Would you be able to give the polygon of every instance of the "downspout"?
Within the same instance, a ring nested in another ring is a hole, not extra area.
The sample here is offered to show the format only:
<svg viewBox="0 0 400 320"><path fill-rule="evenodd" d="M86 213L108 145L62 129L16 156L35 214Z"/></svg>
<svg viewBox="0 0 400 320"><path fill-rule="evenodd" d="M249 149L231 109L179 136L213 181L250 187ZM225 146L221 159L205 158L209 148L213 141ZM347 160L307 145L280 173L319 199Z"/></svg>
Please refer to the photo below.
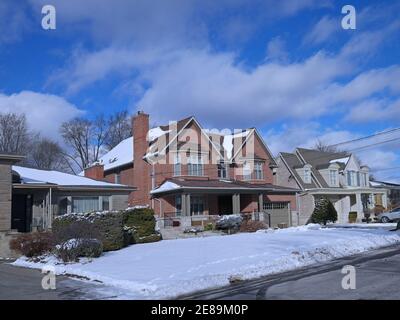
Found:
<svg viewBox="0 0 400 320"><path fill-rule="evenodd" d="M49 191L49 220L48 228L52 228L52 219L53 215L52 198L52 188L50 188Z"/></svg>
<svg viewBox="0 0 400 320"><path fill-rule="evenodd" d="M151 190L154 190L155 188L155 170L154 163L152 163L151 181ZM151 207L153 208L154 211L154 197L152 197L151 203ZM160 205L160 209L161 209L161 203ZM160 210L160 215L161 215L161 211Z"/></svg>
<svg viewBox="0 0 400 320"><path fill-rule="evenodd" d="M164 215L162 211L162 204L161 200L157 198L153 198L152 200L155 200L159 202L160 216L160 218L164 218Z"/></svg>
<svg viewBox="0 0 400 320"><path fill-rule="evenodd" d="M297 226L299 226L300 218L299 220L300 210L299 198L299 194L300 193L296 192L296 207L297 215L296 213L297 217Z"/></svg>
<svg viewBox="0 0 400 320"><path fill-rule="evenodd" d="M42 203L42 228L44 231L45 223L45 214L46 206L46 202L47 194L46 196Z"/></svg>

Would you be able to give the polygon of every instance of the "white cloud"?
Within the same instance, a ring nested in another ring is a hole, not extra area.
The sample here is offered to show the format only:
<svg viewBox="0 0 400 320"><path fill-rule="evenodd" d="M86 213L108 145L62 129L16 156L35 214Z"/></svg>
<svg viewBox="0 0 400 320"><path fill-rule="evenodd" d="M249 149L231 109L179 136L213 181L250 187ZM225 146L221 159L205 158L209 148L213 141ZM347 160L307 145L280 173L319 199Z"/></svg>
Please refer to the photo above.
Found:
<svg viewBox="0 0 400 320"><path fill-rule="evenodd" d="M303 40L305 44L320 44L325 42L336 32L340 30L340 20L338 17L334 18L328 16L324 16L318 21L310 32L306 34Z"/></svg>
<svg viewBox="0 0 400 320"><path fill-rule="evenodd" d="M350 112L345 119L350 122L356 122L361 123L374 122L388 120L400 119L400 99L393 101L388 101L384 99L372 99L370 100L364 101L356 105Z"/></svg>
<svg viewBox="0 0 400 320"><path fill-rule="evenodd" d="M319 141L326 145L330 145L358 138L361 135L345 130L337 130L325 129L319 124L315 122L308 122L302 125L293 125L291 126L285 125L279 130L274 129L267 131L264 137L273 154L277 155L280 152L292 152L296 147L313 148L317 143Z"/></svg>
<svg viewBox="0 0 400 320"><path fill-rule="evenodd" d="M268 42L267 47L267 60L273 60L287 62L288 60L288 53L285 46L285 42L283 41L281 37L276 37L274 38Z"/></svg>
<svg viewBox="0 0 400 320"><path fill-rule="evenodd" d="M22 91L22 92L9 95L0 94L0 113L6 113L10 112L19 114L21 113L25 113L28 125L30 129L39 132L47 137L58 140L60 139L59 132L59 128L62 123L72 118L83 114L83 111L79 110L77 107L58 96L47 94L38 93L30 91Z"/></svg>

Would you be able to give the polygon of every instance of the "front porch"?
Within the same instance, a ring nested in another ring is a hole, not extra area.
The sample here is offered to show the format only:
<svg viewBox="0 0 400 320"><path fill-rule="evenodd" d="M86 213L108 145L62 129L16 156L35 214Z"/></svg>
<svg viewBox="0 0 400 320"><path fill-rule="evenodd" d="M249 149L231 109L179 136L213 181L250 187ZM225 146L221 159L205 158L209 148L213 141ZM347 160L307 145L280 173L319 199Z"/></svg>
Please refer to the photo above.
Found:
<svg viewBox="0 0 400 320"><path fill-rule="evenodd" d="M242 214L247 215L254 220L260 220L272 227L292 225L292 209L295 208L295 194L296 190L292 189L278 187L271 185L253 185L241 182L215 181L208 180L204 181L191 181L185 180L174 182L173 188L165 188L161 187L152 191L153 201L153 207L158 217L159 224L160 228L171 227L176 227L185 228L199 226L203 227L210 223L214 223L219 219L221 215L234 214Z"/></svg>
<svg viewBox="0 0 400 320"><path fill-rule="evenodd" d="M333 203L338 214L338 223L349 223L349 212L357 212L357 221L360 222L365 218L365 214L373 214L374 207L377 205L376 200L377 198L381 199L379 204L386 208L388 204L387 197L387 191L383 189L363 188L357 189L346 189L331 191L333 190L322 190L312 193L314 197L314 201L321 197L326 197Z"/></svg>

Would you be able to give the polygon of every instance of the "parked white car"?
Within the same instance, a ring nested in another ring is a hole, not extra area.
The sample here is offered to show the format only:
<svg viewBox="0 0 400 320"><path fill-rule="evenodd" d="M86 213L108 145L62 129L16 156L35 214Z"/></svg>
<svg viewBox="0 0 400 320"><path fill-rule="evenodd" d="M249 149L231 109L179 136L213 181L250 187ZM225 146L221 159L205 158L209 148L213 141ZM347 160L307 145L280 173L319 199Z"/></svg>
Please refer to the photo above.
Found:
<svg viewBox="0 0 400 320"><path fill-rule="evenodd" d="M391 222L395 222L400 220L400 207L388 212L384 212L378 215L377 217L380 222L385 223Z"/></svg>

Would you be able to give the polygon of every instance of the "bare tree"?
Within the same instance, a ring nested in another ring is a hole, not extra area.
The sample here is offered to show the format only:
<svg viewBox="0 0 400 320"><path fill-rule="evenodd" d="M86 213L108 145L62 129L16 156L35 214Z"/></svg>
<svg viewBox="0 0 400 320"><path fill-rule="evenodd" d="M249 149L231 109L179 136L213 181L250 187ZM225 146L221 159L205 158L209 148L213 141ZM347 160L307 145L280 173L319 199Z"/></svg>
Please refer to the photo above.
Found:
<svg viewBox="0 0 400 320"><path fill-rule="evenodd" d="M105 141L105 147L109 150L113 148L117 145L122 141L131 136L131 129L130 118L128 113L125 109L124 111L117 112L113 115L111 115L108 121L108 134Z"/></svg>
<svg viewBox="0 0 400 320"><path fill-rule="evenodd" d="M7 153L21 154L22 155L26 154L29 150L30 139L31 135L29 134L26 122L26 118L24 114L7 113L5 114L0 114L0 152Z"/></svg>
<svg viewBox="0 0 400 320"><path fill-rule="evenodd" d="M78 165L80 170L82 170L90 164L92 159L90 155L92 142L92 122L86 119L82 118L75 118L71 120L62 124L60 131L63 138L68 147L72 150L73 154L68 154L69 160L74 161L76 165Z"/></svg>
<svg viewBox="0 0 400 320"><path fill-rule="evenodd" d="M315 150L326 152L338 152L337 148L328 145L324 143L320 140L318 139L316 143L313 148Z"/></svg>
<svg viewBox="0 0 400 320"><path fill-rule="evenodd" d="M51 170L70 171L66 163L64 153L61 147L58 143L47 138L41 138L33 144L32 150L28 158L31 166L35 168L46 170Z"/></svg>
<svg viewBox="0 0 400 320"><path fill-rule="evenodd" d="M100 115L94 121L83 118L76 118L62 124L61 129L61 134L67 146L72 150L72 154L66 154L69 160L73 162L82 170L87 167L92 163L98 160L101 155L101 151L103 147L108 134L108 129L107 122L104 117L105 116Z"/></svg>
<svg viewBox="0 0 400 320"><path fill-rule="evenodd" d="M102 149L104 145L108 135L108 125L107 121L103 115L99 115L92 123L92 139L93 143L92 148L93 161L97 161L98 160L100 156L100 152Z"/></svg>

